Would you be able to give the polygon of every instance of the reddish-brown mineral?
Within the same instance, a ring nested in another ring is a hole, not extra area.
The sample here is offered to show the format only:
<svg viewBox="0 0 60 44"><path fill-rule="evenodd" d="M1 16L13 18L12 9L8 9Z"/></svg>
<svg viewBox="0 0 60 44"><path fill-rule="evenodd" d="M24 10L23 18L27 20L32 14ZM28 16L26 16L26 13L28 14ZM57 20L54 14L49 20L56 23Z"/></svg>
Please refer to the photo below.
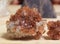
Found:
<svg viewBox="0 0 60 44"><path fill-rule="evenodd" d="M16 14L11 16L9 20L8 22L7 20L7 31L10 37L13 38L22 38L23 37L24 38L28 36L29 38L29 36L35 39L39 39L43 33L44 31L44 26L42 20L42 18L40 14L36 8L30 8L27 6L25 6L21 8L16 12Z"/></svg>
<svg viewBox="0 0 60 44"><path fill-rule="evenodd" d="M48 29L49 29L48 33L48 37L55 40L60 40L60 21L51 21L49 22L48 23Z"/></svg>

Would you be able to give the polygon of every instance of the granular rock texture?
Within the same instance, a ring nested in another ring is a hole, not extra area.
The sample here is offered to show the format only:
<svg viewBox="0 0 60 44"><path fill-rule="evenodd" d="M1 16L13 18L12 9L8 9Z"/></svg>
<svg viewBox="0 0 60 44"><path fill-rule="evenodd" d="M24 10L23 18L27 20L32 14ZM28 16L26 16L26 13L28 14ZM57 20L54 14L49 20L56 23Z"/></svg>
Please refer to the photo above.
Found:
<svg viewBox="0 0 60 44"><path fill-rule="evenodd" d="M49 29L48 33L48 37L54 40L60 40L60 21L49 21L48 24L48 29Z"/></svg>
<svg viewBox="0 0 60 44"><path fill-rule="evenodd" d="M30 8L27 6L25 6L21 8L16 12L16 14L11 16L9 20L9 21L6 22L7 26L7 32L10 38L20 39L23 38L27 38L25 37L29 38L31 37L31 38L35 39L39 39L42 35L44 31L44 26L41 15L40 14L36 8Z"/></svg>

